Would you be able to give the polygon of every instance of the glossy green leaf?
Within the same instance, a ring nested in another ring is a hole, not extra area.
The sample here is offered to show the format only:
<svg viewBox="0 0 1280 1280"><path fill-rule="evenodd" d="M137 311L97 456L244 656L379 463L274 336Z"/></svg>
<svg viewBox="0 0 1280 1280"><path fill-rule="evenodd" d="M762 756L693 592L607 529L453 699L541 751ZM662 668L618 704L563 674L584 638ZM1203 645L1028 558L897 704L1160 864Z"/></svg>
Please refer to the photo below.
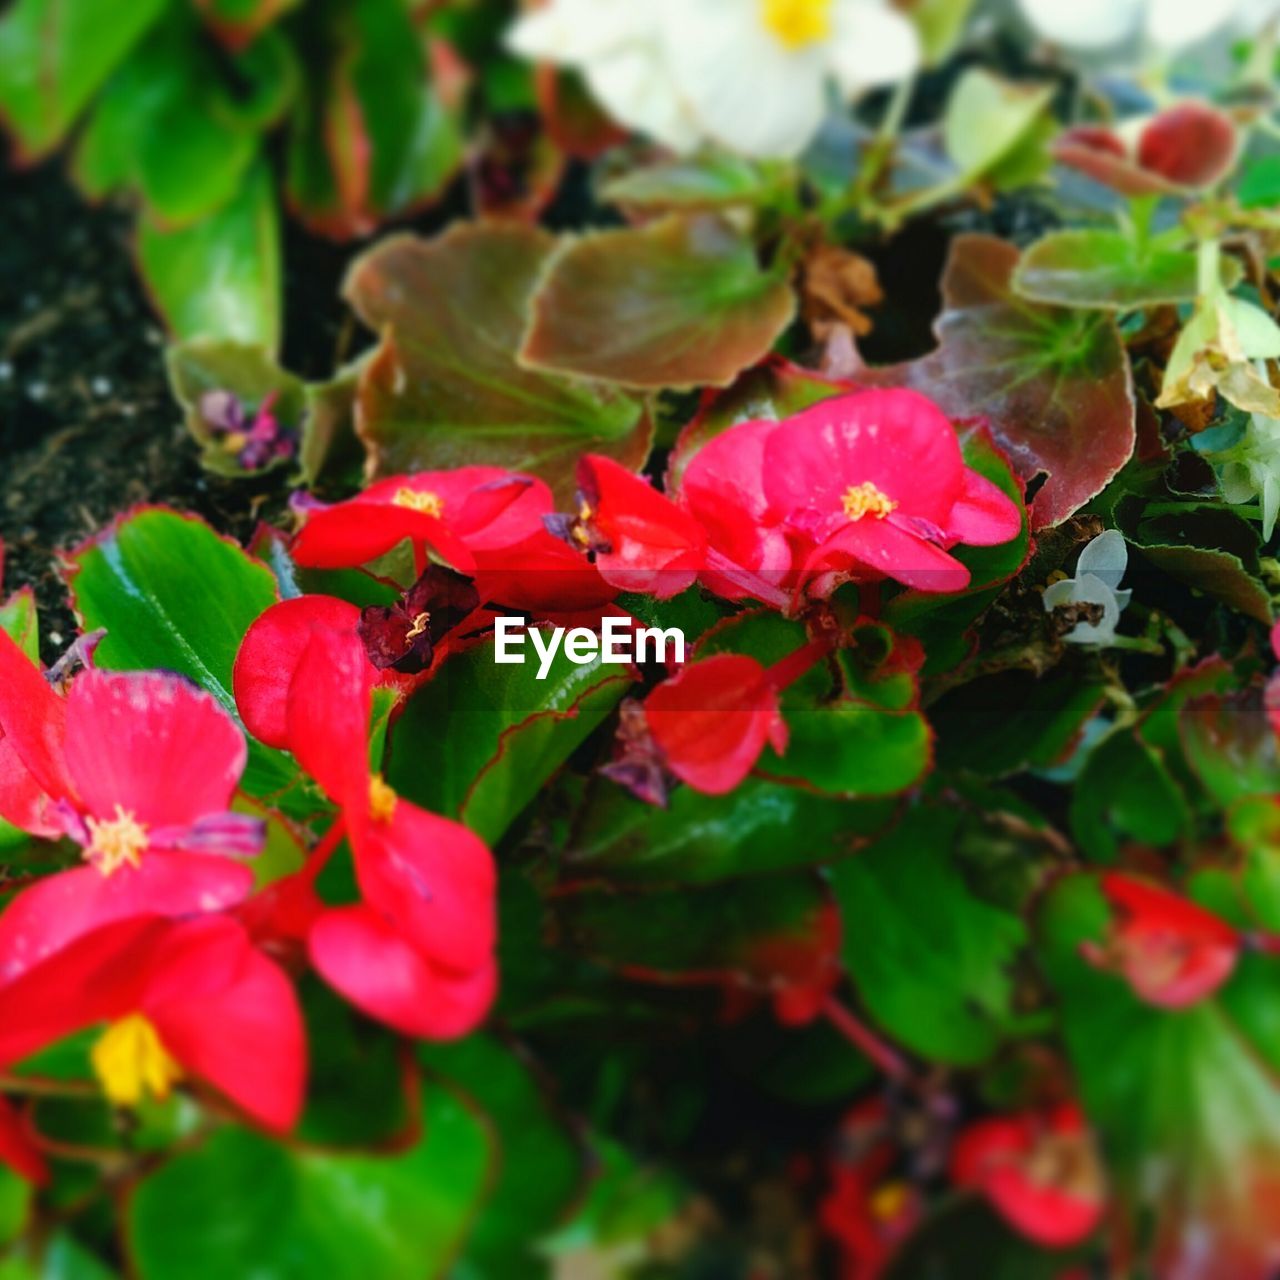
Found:
<svg viewBox="0 0 1280 1280"><path fill-rule="evenodd" d="M528 297L554 243L546 233L526 225L459 225L431 242L403 235L389 238L354 262L344 292L363 321L384 336L380 348L361 373L358 401L359 428L377 475L485 463L540 474L566 499L573 495L576 458L588 451L608 454L635 468L648 454L649 426L642 402L619 392L520 367L516 361Z"/></svg>
<svg viewBox="0 0 1280 1280"><path fill-rule="evenodd" d="M545 679L537 679L538 663L496 664L493 645L487 642L448 658L436 675L413 696L391 730L388 777L398 791L426 808L460 818L490 843L495 842L573 751L605 718L631 682L629 670L616 664L575 664L560 649Z"/></svg>
<svg viewBox="0 0 1280 1280"><path fill-rule="evenodd" d="M474 1035L462 1041L421 1047L420 1057L429 1070L467 1093L488 1117L503 1141L502 1160L492 1190L468 1237L464 1253L451 1274L457 1280L479 1280L508 1275L531 1279L550 1274L546 1257L541 1255L540 1241L562 1222L583 1188L585 1171L584 1156L564 1117L553 1108L531 1064L513 1048L490 1036Z"/></svg>
<svg viewBox="0 0 1280 1280"><path fill-rule="evenodd" d="M1228 699L1214 694L1187 702L1178 719L1182 744L1189 766L1219 805L1227 809L1245 797L1280 794L1280 760L1277 748L1277 736L1265 711L1261 689L1252 689Z"/></svg>
<svg viewBox="0 0 1280 1280"><path fill-rule="evenodd" d="M21 155L32 161L55 148L122 58L166 8L166 0L132 0L123 6L116 0L17 0L0 21L0 114L17 137Z"/></svg>
<svg viewBox="0 0 1280 1280"><path fill-rule="evenodd" d="M132 1260L141 1280L220 1280L243 1273L246 1263L271 1280L312 1280L320 1275L336 1280L426 1280L446 1274L484 1192L495 1156L487 1128L476 1114L445 1089L428 1085L424 1092L423 1136L408 1152L390 1155L325 1154L294 1150L242 1129L224 1127L197 1147L177 1155L139 1183L128 1205L128 1238Z"/></svg>
<svg viewBox="0 0 1280 1280"><path fill-rule="evenodd" d="M438 196L461 164L463 153L459 122L430 83L425 44L410 7L399 0L322 0L309 6L306 24L298 29L301 40L300 56L306 73L303 100L290 137L287 179L291 206L309 226L320 233L340 237L369 234L383 219L408 211Z"/></svg>
<svg viewBox="0 0 1280 1280"><path fill-rule="evenodd" d="M234 51L242 49L251 43L255 36L290 10L297 7L301 0L195 0L197 10L205 23L229 49Z"/></svg>
<svg viewBox="0 0 1280 1280"><path fill-rule="evenodd" d="M569 878L602 879L621 885L713 883L742 876L832 862L849 855L862 840L889 822L895 807L887 800L853 803L751 777L725 796L709 796L684 786L674 790L665 809L653 809L612 783L598 783L576 824L562 868Z"/></svg>
<svg viewBox="0 0 1280 1280"><path fill-rule="evenodd" d="M25 587L0 602L0 628L11 638L33 663L39 661L39 625L36 601L33 591Z"/></svg>
<svg viewBox="0 0 1280 1280"><path fill-rule="evenodd" d="M601 231L563 242L548 264L533 297L531 319L520 352L521 362L530 368L611 382L641 389L728 385L742 369L763 359L792 318L796 304L786 276L777 270L761 270L752 242L718 217L673 215L637 228Z"/></svg>
<svg viewBox="0 0 1280 1280"><path fill-rule="evenodd" d="M171 330L180 340L206 336L262 346L273 352L279 346L281 277L279 212L270 173L264 161L249 169L236 196L206 218L177 230L168 230L146 216L141 220L138 233L138 256L144 280Z"/></svg>
<svg viewBox="0 0 1280 1280"><path fill-rule="evenodd" d="M1118 1211L1117 1237L1126 1239L1138 1267L1155 1275L1177 1275L1202 1280L1228 1274L1235 1280L1262 1280L1272 1272L1274 1245L1270 1218L1256 1211L1280 1178L1280 1026L1273 1015L1280 986L1280 959L1255 954L1242 957L1233 978L1217 995L1178 1012L1141 1004L1121 977L1094 968L1080 955L1080 943L1104 939L1110 914L1092 876L1078 874L1059 882L1044 905L1039 922L1043 963L1061 1008L1063 1030L1084 1104L1099 1137Z"/></svg>
<svg viewBox="0 0 1280 1280"><path fill-rule="evenodd" d="M1013 964L1027 937L1021 918L974 895L961 874L952 856L962 815L955 809L917 808L888 834L855 857L832 868L832 880L843 918L843 956L863 1002L877 1023L903 1044L933 1060L972 1066L992 1056L1012 1018Z"/></svg>
<svg viewBox="0 0 1280 1280"><path fill-rule="evenodd" d="M1071 805L1071 822L1077 841L1089 857L1102 862L1115 862L1122 842L1127 839L1142 844L1160 846L1174 842L1189 829L1190 817L1184 793L1165 767L1161 755L1133 733L1122 729L1112 733L1092 750L1078 778Z"/></svg>
<svg viewBox="0 0 1280 1280"><path fill-rule="evenodd" d="M1072 307L1122 310L1194 301L1199 294L1197 256L1193 250L1170 246L1162 239L1139 245L1131 235L1107 229L1054 231L1025 249L1011 281L1016 292L1035 301ZM1228 288L1239 280L1240 266L1234 259L1222 258L1223 285Z"/></svg>
<svg viewBox="0 0 1280 1280"><path fill-rule="evenodd" d="M86 629L104 628L108 632L95 652L95 662L108 669L166 669L185 675L212 694L232 716L237 716L231 683L234 659L248 626L279 597L271 573L234 543L219 536L203 521L161 508L145 508L127 516L70 554L68 579L74 607ZM286 755L250 740L250 764L244 780L245 789L260 797L276 794L296 780L297 771Z"/></svg>

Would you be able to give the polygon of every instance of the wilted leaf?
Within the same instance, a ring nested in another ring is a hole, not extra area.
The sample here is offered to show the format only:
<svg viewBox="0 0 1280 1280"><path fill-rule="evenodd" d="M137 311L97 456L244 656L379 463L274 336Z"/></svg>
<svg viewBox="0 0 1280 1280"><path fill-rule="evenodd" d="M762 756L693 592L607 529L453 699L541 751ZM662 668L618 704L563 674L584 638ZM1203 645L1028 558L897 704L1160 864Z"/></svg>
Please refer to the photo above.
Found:
<svg viewBox="0 0 1280 1280"><path fill-rule="evenodd" d="M279 216L271 173L261 160L250 169L236 196L207 218L177 230L166 230L144 216L138 229L139 262L147 285L173 333L181 339L209 336L262 346L274 352L279 344L281 268Z"/></svg>
<svg viewBox="0 0 1280 1280"><path fill-rule="evenodd" d="M832 867L832 880L845 924L843 955L862 1000L879 1025L904 1044L932 1059L962 1065L977 1064L992 1055L1011 1019L1012 965L1027 936L1022 919L975 896L961 876L953 856L961 814L955 809L917 808L885 836L855 857Z"/></svg>
<svg viewBox="0 0 1280 1280"><path fill-rule="evenodd" d="M714 216L671 216L641 227L597 232L564 243L552 257L533 297L531 321L520 351L521 362L531 368L608 381L643 389L727 385L742 369L763 359L794 314L795 300L784 272L761 270L751 241Z"/></svg>
<svg viewBox="0 0 1280 1280"><path fill-rule="evenodd" d="M575 460L587 451L607 454L637 468L648 452L648 424L643 405L632 396L519 367L516 360L529 294L554 242L548 234L524 225L458 226L429 242L402 235L389 238L357 260L349 273L344 293L364 322L384 335L382 344L362 373L358 395L358 426L377 474L485 463L540 474L566 499L573 493Z"/></svg>
<svg viewBox="0 0 1280 1280"><path fill-rule="evenodd" d="M955 419L985 417L995 440L1025 482L1044 472L1046 478L1030 507L1034 528L1057 524L1102 490L1130 457L1135 443L1135 411L1128 360L1114 320L1109 316L1039 305L1019 299L1010 288L1019 253L1013 245L989 236L968 234L955 238L942 283L945 307L936 325L939 348L915 362L869 369L855 358L830 371L869 385L911 387L929 396Z"/></svg>

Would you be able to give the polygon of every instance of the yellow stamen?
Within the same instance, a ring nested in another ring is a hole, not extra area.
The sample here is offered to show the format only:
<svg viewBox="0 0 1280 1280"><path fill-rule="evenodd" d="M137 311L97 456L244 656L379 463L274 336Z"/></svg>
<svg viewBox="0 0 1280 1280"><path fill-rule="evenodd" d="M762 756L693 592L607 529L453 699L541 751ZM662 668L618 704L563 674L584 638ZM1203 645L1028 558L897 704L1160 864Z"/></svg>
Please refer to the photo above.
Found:
<svg viewBox="0 0 1280 1280"><path fill-rule="evenodd" d="M369 791L369 814L372 821L379 823L388 823L393 818L398 798L396 792L385 782L380 774L375 774L370 778Z"/></svg>
<svg viewBox="0 0 1280 1280"><path fill-rule="evenodd" d="M856 520L868 515L878 518L883 518L895 510L898 504L892 500L872 482L868 481L856 486L849 486L842 498L843 513L851 520Z"/></svg>
<svg viewBox="0 0 1280 1280"><path fill-rule="evenodd" d="M243 450L250 441L247 433L240 431L234 431L227 434L223 440L223 446L226 451L233 454L237 454Z"/></svg>
<svg viewBox="0 0 1280 1280"><path fill-rule="evenodd" d="M107 1097L117 1106L136 1106L147 1093L161 1100L167 1097L173 1084L184 1077L180 1065L167 1051L151 1021L142 1014L132 1013L112 1023L95 1043L90 1052L91 1063Z"/></svg>
<svg viewBox="0 0 1280 1280"><path fill-rule="evenodd" d="M571 536L579 545L585 548L590 547L591 537L587 527L594 514L594 510L589 503L583 500L580 504L576 519L571 527Z"/></svg>
<svg viewBox="0 0 1280 1280"><path fill-rule="evenodd" d="M883 1221L889 1221L899 1216L906 1205L909 1193L906 1183L902 1181L891 1181L880 1186L870 1195L869 1206L873 1216Z"/></svg>
<svg viewBox="0 0 1280 1280"><path fill-rule="evenodd" d="M411 628L406 633L406 639L411 640L416 639L427 631L430 620L430 613L424 611L414 617Z"/></svg>
<svg viewBox="0 0 1280 1280"><path fill-rule="evenodd" d="M136 820L134 814L117 804L115 808L115 819L101 819L87 818L86 823L90 836L90 843L85 850L85 858L94 863L104 876L109 876L125 864L136 868L140 865L141 855L148 847L147 827Z"/></svg>
<svg viewBox="0 0 1280 1280"><path fill-rule="evenodd" d="M831 14L832 0L762 0L764 25L787 49L797 50L826 39L831 35L832 27Z"/></svg>
<svg viewBox="0 0 1280 1280"><path fill-rule="evenodd" d="M399 489L394 496L393 504L437 518L442 517L444 506L443 500L435 492L414 490L406 486Z"/></svg>

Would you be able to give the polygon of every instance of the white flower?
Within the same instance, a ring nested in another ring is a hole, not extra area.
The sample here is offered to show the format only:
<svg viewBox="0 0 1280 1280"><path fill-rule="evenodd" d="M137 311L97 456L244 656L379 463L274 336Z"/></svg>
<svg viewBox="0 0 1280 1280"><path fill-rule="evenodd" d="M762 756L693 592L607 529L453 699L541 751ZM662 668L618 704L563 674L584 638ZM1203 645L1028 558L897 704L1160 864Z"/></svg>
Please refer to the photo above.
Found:
<svg viewBox="0 0 1280 1280"><path fill-rule="evenodd" d="M1149 43L1169 53L1195 43L1227 27L1244 34L1254 34L1280 13L1280 0L1018 0L1024 15L1043 37L1054 42L1082 49L1099 49L1122 42L1140 33Z"/></svg>
<svg viewBox="0 0 1280 1280"><path fill-rule="evenodd" d="M792 157L804 149L823 122L831 83L849 98L870 87L897 81L914 71L920 55L915 27L884 0L550 0L517 21L507 40L515 53L579 69L598 100L621 122L685 153L710 140L752 158Z"/></svg>
<svg viewBox="0 0 1280 1280"><path fill-rule="evenodd" d="M1218 456L1225 461L1220 477L1223 496L1230 504L1241 504L1259 500L1262 514L1262 534L1264 541L1271 538L1280 510L1280 420L1254 412L1239 443Z"/></svg>
<svg viewBox="0 0 1280 1280"><path fill-rule="evenodd" d="M1131 600L1132 591L1118 589L1127 567L1127 547L1123 536L1116 530L1107 530L1092 540L1079 555L1075 577L1055 582L1045 590L1043 597L1046 613L1068 605L1093 605L1103 610L1097 622L1080 621L1064 638L1071 643L1105 645L1114 642L1119 615Z"/></svg>

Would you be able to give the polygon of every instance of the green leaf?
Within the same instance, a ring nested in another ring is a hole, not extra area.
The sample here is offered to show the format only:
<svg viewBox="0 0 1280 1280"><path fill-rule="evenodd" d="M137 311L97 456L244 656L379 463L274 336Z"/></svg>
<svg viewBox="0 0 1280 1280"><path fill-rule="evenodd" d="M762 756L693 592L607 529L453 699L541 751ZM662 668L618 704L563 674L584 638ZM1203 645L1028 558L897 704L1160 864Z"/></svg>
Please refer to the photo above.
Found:
<svg viewBox="0 0 1280 1280"><path fill-rule="evenodd" d="M125 517L68 555L68 579L73 605L85 629L106 628L107 634L95 652L95 663L107 669L165 669L185 675L214 696L238 720L232 689L232 669L239 645L250 624L279 597L270 570L197 518L158 508L143 508ZM250 762L242 785L260 798L281 791L297 779L297 771L287 756L250 740Z"/></svg>
<svg viewBox="0 0 1280 1280"><path fill-rule="evenodd" d="M605 718L631 682L630 669L597 661L579 666L559 650L545 680L537 679L538 663L496 664L491 641L452 656L409 701L390 733L388 779L403 796L431 810L459 818L489 842L494 844L574 750Z"/></svg>
<svg viewBox="0 0 1280 1280"><path fill-rule="evenodd" d="M383 1156L326 1154L292 1150L249 1131L224 1127L199 1146L174 1157L138 1184L127 1208L127 1240L140 1280L219 1280L242 1274L249 1259L253 1270L274 1280L367 1280L424 1280L445 1275L485 1189L494 1159L489 1133L479 1117L446 1090L428 1086L424 1092L423 1137L404 1154Z"/></svg>
<svg viewBox="0 0 1280 1280"><path fill-rule="evenodd" d="M299 4L301 0L194 0L204 22L218 37L227 48L236 51L249 45L259 33L285 13Z"/></svg>
<svg viewBox="0 0 1280 1280"><path fill-rule="evenodd" d="M77 146L75 176L91 197L100 198L123 184L135 185L154 221L171 230L208 217L236 196L260 148L260 129L282 110L292 92L295 70L285 43L267 39L247 55L231 60L220 58L209 45L193 15L177 7L147 35L108 83Z"/></svg>
<svg viewBox="0 0 1280 1280"><path fill-rule="evenodd" d="M590 888L567 895L558 906L561 926L568 944L595 960L634 978L662 983L716 983L765 995L789 985L820 985L831 971L838 932L834 907L818 878L806 873L784 873L701 887L628 893Z"/></svg>
<svg viewBox="0 0 1280 1280"><path fill-rule="evenodd" d="M1178 722L1187 763L1214 799L1225 810L1246 797L1280 794L1280 767L1276 735L1264 708L1261 689L1252 689L1230 698L1211 695L1189 701L1182 709Z"/></svg>
<svg viewBox="0 0 1280 1280"><path fill-rule="evenodd" d="M751 777L725 796L707 796L686 786L675 789L665 809L653 809L614 784L598 784L579 818L562 865L569 878L602 879L621 885L717 883L732 878L832 862L850 854L862 839L886 825L895 810L891 800L851 803Z"/></svg>
<svg viewBox="0 0 1280 1280"><path fill-rule="evenodd" d="M1230 982L1216 996L1179 1011L1165 1011L1140 1003L1122 977L1093 968L1080 954L1081 943L1105 938L1110 913L1092 876L1081 874L1060 881L1046 900L1039 919L1042 961L1061 1008L1063 1031L1084 1104L1100 1138L1117 1211L1116 1236L1133 1256L1136 1274L1265 1278L1274 1265L1273 1221L1256 1210L1280 1175L1280 1027L1273 1015L1280 986L1280 959L1245 952Z"/></svg>
<svg viewBox="0 0 1280 1280"><path fill-rule="evenodd" d="M212 430L200 411L201 396L210 391L229 391L241 401L249 418L272 395L272 413L285 429L299 430L306 414L307 396L304 382L281 368L267 350L257 345L218 340L197 339L170 346L165 357L171 390L184 411L186 425L202 447L202 463L211 470L226 475L245 475L235 456L238 450L227 447L226 435Z"/></svg>
<svg viewBox="0 0 1280 1280"><path fill-rule="evenodd" d="M1240 179L1236 194L1241 206L1248 209L1257 208L1268 209L1280 204L1280 154L1271 154L1249 160Z"/></svg>
<svg viewBox="0 0 1280 1280"><path fill-rule="evenodd" d="M1191 819L1184 794L1164 765L1161 755L1130 731L1122 729L1110 734L1090 752L1076 784L1071 803L1071 821L1076 840L1092 859L1108 863L1116 861L1122 840L1156 846L1171 844L1190 829Z"/></svg>
<svg viewBox="0 0 1280 1280"><path fill-rule="evenodd" d="M533 299L531 320L519 356L527 367L646 389L727 386L742 369L761 360L794 316L795 301L784 272L760 269L752 242L717 217L673 215L641 227L602 231L565 241L548 264Z"/></svg>
<svg viewBox="0 0 1280 1280"><path fill-rule="evenodd" d="M954 239L942 283L945 307L934 328L940 344L934 352L904 364L869 369L856 359L838 372L866 385L914 387L934 400L954 420L985 416L993 437L1025 482L1043 473L1048 476L1031 504L1032 529L1059 523L1102 490L1128 460L1135 443L1135 411L1128 360L1115 321L1110 315L1033 304L1013 294L1010 280L1019 258L1015 246L991 236L964 233Z"/></svg>
<svg viewBox="0 0 1280 1280"><path fill-rule="evenodd" d="M706 210L758 203L778 187L778 175L759 164L728 153L712 153L695 158L668 161L632 170L608 181L600 192L601 198L608 202L648 209Z"/></svg>
<svg viewBox="0 0 1280 1280"><path fill-rule="evenodd" d="M22 158L33 161L54 149L123 57L166 7L166 0L132 0L123 6L116 0L18 0L0 20L0 114L17 137Z"/></svg>
<svg viewBox="0 0 1280 1280"><path fill-rule="evenodd" d="M532 1066L515 1049L490 1036L474 1035L455 1043L421 1046L419 1056L428 1068L468 1094L486 1114L503 1141L502 1160L492 1191L468 1238L464 1253L452 1271L453 1280L481 1280L508 1275L530 1280L549 1274L547 1261L538 1250L539 1242L562 1221L584 1184L584 1153L546 1096Z"/></svg>
<svg viewBox="0 0 1280 1280"><path fill-rule="evenodd" d="M383 335L382 343L359 377L358 416L375 475L486 463L541 475L566 501L575 490L574 467L582 452L603 452L636 469L648 453L649 427L643 403L620 392L522 368L516 361L529 295L554 242L549 235L529 225L458 225L430 242L403 235L388 238L353 263L343 292L364 322Z"/></svg>
<svg viewBox="0 0 1280 1280"><path fill-rule="evenodd" d="M956 809L918 808L887 834L857 856L832 868L831 874L843 921L843 956L863 1002L877 1023L902 1043L929 1059L959 1065L975 1065L992 1056L1012 1018L1012 964L1027 938L1022 919L973 895L952 858L962 815Z"/></svg>
<svg viewBox="0 0 1280 1280"><path fill-rule="evenodd" d="M1054 86L1017 84L1004 80L979 67L971 67L960 76L948 100L943 120L943 140L947 153L968 182L974 181L1006 159L1046 111L1054 92Z"/></svg>
<svg viewBox="0 0 1280 1280"><path fill-rule="evenodd" d="M33 663L39 663L39 626L36 600L33 590L24 587L0 603L0 628L11 638Z"/></svg>
<svg viewBox="0 0 1280 1280"><path fill-rule="evenodd" d="M138 251L141 270L148 287L170 328L179 339L214 337L277 349L280 329L281 278L279 213L270 173L266 163L260 160L249 169L237 195L208 217L177 230L168 230L144 215L138 229Z"/></svg>
<svg viewBox="0 0 1280 1280"><path fill-rule="evenodd" d="M429 79L425 43L410 8L400 0L323 0L309 5L305 25L299 27L300 59L307 72L302 104L290 136L287 181L291 205L307 225L321 234L342 238L370 233L382 220L415 208L438 196L462 163L463 141L456 113L446 108Z"/></svg>
<svg viewBox="0 0 1280 1280"><path fill-rule="evenodd" d="M1040 302L1072 307L1124 310L1194 301L1199 295L1197 254L1193 250L1171 247L1160 240L1139 246L1132 236L1119 231L1089 229L1051 232L1024 251L1011 283L1019 295ZM1242 270L1234 259L1222 258L1223 286L1230 287L1238 281Z"/></svg>
<svg viewBox="0 0 1280 1280"><path fill-rule="evenodd" d="M1082 671L1072 663L1038 676L1026 671L1009 671L971 680L930 707L930 719L937 734L939 768L970 770L986 778L1000 778L1029 768L1045 768L1058 763L1071 751L1088 721L1102 708L1106 687L1103 676L1092 669Z"/></svg>

